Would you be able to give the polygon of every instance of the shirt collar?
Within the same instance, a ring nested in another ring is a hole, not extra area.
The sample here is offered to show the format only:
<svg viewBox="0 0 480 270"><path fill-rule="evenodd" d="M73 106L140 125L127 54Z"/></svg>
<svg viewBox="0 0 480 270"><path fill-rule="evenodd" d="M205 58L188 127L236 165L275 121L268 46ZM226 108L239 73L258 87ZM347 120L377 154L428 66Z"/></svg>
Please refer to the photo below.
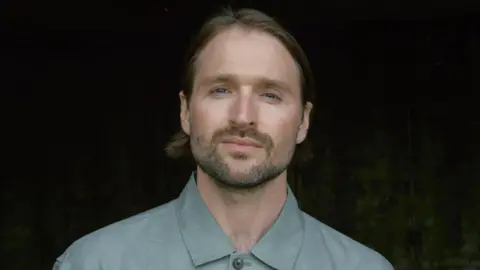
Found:
<svg viewBox="0 0 480 270"><path fill-rule="evenodd" d="M177 215L182 236L191 258L195 266L198 266L208 262L216 260L235 252L230 240L226 234L222 230L204 203L198 191L195 180L195 173L192 174L186 186L180 195L177 206Z"/></svg>
<svg viewBox="0 0 480 270"><path fill-rule="evenodd" d="M286 201L279 216L272 226L254 247L252 251L254 255L265 263L274 268L280 270L289 270L293 269L297 257L303 242L304 228L304 222L301 210L299 209L297 201L289 186L288 188Z"/></svg>
<svg viewBox="0 0 480 270"><path fill-rule="evenodd" d="M195 173L192 173L191 177L179 198L176 207L180 230L184 241L194 265L197 266L216 260L229 255L235 252L230 240L217 223L212 215L204 203L198 191L195 180ZM278 218L268 231L254 247L252 252L256 257L272 267L279 270L288 269L292 269L299 252L303 239L303 229L304 227L302 215L295 198L290 188L288 187L287 199Z"/></svg>

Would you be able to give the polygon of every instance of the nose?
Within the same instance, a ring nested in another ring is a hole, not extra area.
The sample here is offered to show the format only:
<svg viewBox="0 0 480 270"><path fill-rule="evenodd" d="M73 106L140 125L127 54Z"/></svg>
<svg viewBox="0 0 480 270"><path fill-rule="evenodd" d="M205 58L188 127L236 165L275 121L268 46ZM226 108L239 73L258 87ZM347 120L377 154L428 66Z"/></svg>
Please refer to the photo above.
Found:
<svg viewBox="0 0 480 270"><path fill-rule="evenodd" d="M251 126L255 126L257 121L257 110L252 94L247 92L241 93L239 92L232 104L230 112L230 124L236 126L241 126L246 127Z"/></svg>

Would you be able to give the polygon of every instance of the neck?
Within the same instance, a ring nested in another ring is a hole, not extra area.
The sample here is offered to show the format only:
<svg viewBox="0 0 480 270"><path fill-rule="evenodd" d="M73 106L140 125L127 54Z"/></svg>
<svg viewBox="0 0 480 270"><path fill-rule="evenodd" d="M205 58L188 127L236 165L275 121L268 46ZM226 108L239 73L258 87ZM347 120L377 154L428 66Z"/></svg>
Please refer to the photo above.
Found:
<svg viewBox="0 0 480 270"><path fill-rule="evenodd" d="M234 247L240 252L249 252L253 247L273 224L279 215L286 200L287 194L287 188L286 171L260 188L248 192L222 188L215 183L212 179L199 168L197 168L197 184L200 195L208 208L221 228L230 238Z"/></svg>

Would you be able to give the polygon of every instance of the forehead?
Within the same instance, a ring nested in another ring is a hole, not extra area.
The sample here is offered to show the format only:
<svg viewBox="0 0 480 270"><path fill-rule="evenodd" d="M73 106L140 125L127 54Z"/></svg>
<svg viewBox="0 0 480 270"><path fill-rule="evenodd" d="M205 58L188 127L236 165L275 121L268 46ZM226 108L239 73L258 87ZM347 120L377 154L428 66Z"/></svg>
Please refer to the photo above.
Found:
<svg viewBox="0 0 480 270"><path fill-rule="evenodd" d="M196 71L195 83L203 78L212 77L223 74L232 74L241 79L255 79L262 78L281 82L288 85L293 90L300 92L300 77L299 70L295 61L291 55L282 43L274 37L266 33L254 30L246 30L239 28L232 28L222 32L213 38L206 46L199 56L196 65Z"/></svg>

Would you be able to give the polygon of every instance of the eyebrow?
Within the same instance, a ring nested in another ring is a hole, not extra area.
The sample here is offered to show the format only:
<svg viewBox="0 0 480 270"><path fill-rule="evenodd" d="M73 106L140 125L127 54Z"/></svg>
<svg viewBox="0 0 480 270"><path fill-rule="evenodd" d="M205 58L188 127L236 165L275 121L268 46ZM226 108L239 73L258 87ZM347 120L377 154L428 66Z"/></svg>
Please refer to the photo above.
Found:
<svg viewBox="0 0 480 270"><path fill-rule="evenodd" d="M220 75L209 76L205 78L200 81L200 85L202 86L214 84L228 83L239 84L239 79L237 75L231 74L218 74ZM288 84L279 80L275 80L263 76L259 77L256 77L253 84L257 86L259 85L263 87L276 89L290 91L290 88Z"/></svg>
<svg viewBox="0 0 480 270"><path fill-rule="evenodd" d="M201 80L200 85L207 85L221 83L229 83L237 81L237 80L236 76L229 74L221 74L219 75L209 76Z"/></svg>

